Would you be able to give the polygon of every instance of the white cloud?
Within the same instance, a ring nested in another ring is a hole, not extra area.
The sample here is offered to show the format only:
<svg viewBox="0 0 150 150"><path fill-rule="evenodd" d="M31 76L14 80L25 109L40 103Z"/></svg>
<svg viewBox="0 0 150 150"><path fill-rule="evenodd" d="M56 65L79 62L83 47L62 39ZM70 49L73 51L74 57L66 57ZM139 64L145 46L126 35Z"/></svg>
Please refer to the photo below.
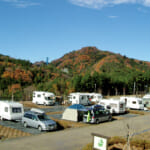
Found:
<svg viewBox="0 0 150 150"><path fill-rule="evenodd" d="M99 9L103 8L104 7L117 5L122 4L140 4L145 6L150 7L150 0L69 0L71 3L79 6L92 8Z"/></svg>
<svg viewBox="0 0 150 150"><path fill-rule="evenodd" d="M41 4L34 2L30 0L0 0L1 1L9 3L19 8L26 8L26 7L39 5Z"/></svg>

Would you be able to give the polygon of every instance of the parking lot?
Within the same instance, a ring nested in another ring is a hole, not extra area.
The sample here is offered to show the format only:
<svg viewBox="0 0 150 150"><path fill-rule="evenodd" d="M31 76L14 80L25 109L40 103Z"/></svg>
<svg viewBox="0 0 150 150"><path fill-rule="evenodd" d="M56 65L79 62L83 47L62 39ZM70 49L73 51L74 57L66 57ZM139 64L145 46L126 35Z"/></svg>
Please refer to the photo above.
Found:
<svg viewBox="0 0 150 150"><path fill-rule="evenodd" d="M40 108L41 110L45 111L46 114L51 118L58 119L56 120L61 120L62 116L62 114L64 111L68 106L59 105L49 106L43 106L40 105L36 106L36 108ZM28 133L32 135L33 135L39 134L44 133L37 130L38 129L28 127L28 128L23 127L22 123L20 122L14 121L10 121L4 120L6 121L0 121L0 125L6 127L12 128L23 132ZM139 115L137 112L136 114L132 113L127 113L123 114L117 115L112 116L115 118L112 120L117 120L121 118L122 119L126 119L134 117L140 116L140 112ZM33 107L34 107L31 102L29 103L28 101L28 105L25 105L24 107L24 111L28 111L29 110ZM138 111L141 112L143 111ZM53 132L55 131L50 131Z"/></svg>

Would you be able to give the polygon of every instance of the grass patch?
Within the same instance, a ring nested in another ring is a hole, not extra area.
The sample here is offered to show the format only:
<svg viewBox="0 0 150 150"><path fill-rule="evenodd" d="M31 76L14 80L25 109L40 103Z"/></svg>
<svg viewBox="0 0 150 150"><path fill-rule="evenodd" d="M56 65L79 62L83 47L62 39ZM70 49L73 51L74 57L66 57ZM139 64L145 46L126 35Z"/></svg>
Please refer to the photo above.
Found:
<svg viewBox="0 0 150 150"><path fill-rule="evenodd" d="M61 111L57 112L48 112L45 114L49 115L58 114L62 114L63 112L64 111Z"/></svg>
<svg viewBox="0 0 150 150"><path fill-rule="evenodd" d="M140 115L144 115L148 114L148 112L144 112L139 110L128 110L127 113L136 114Z"/></svg>
<svg viewBox="0 0 150 150"><path fill-rule="evenodd" d="M0 124L0 140L13 138L27 136L31 136L31 134L29 133L24 132L19 130L8 127L2 126Z"/></svg>
<svg viewBox="0 0 150 150"><path fill-rule="evenodd" d="M114 150L119 149L123 149L123 147L124 147L126 143L126 139L125 138L116 136L117 137L113 137L109 139L108 144L108 149L111 150L116 149ZM133 138L130 142L131 149L142 149L142 150L146 149L150 149L150 142L149 140L145 140L141 139ZM93 146L92 143L87 144L85 147L84 146L82 150L93 150Z"/></svg>

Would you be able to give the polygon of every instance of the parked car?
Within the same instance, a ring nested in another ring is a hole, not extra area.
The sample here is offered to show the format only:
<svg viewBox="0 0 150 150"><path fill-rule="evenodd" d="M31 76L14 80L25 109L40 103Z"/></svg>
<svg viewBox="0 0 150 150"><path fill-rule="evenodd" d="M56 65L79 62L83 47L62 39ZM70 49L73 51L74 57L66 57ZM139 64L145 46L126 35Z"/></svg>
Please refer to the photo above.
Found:
<svg viewBox="0 0 150 150"><path fill-rule="evenodd" d="M44 112L45 111L42 111L38 109L31 109L31 111L25 112L23 117L22 118L22 123L24 127L29 127L27 126L31 127L36 128L40 131L46 130L44 131L54 130L58 127L57 126L56 122L50 119Z"/></svg>
<svg viewBox="0 0 150 150"><path fill-rule="evenodd" d="M103 107L99 107L99 110L98 108L94 108L90 107L92 108L86 109L88 110L84 112L83 118L83 122L88 123L94 123L98 124L98 123L106 121L110 121L112 120L112 116L109 110L105 110Z"/></svg>

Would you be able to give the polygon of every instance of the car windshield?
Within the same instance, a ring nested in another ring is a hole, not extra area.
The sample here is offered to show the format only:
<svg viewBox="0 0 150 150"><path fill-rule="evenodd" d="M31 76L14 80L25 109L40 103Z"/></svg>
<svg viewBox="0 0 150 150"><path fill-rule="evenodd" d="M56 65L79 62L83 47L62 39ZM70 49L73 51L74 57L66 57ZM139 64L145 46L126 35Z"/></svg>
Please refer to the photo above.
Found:
<svg viewBox="0 0 150 150"><path fill-rule="evenodd" d="M38 119L42 121L45 120L50 120L50 118L45 114L41 114L36 117L40 118Z"/></svg>

